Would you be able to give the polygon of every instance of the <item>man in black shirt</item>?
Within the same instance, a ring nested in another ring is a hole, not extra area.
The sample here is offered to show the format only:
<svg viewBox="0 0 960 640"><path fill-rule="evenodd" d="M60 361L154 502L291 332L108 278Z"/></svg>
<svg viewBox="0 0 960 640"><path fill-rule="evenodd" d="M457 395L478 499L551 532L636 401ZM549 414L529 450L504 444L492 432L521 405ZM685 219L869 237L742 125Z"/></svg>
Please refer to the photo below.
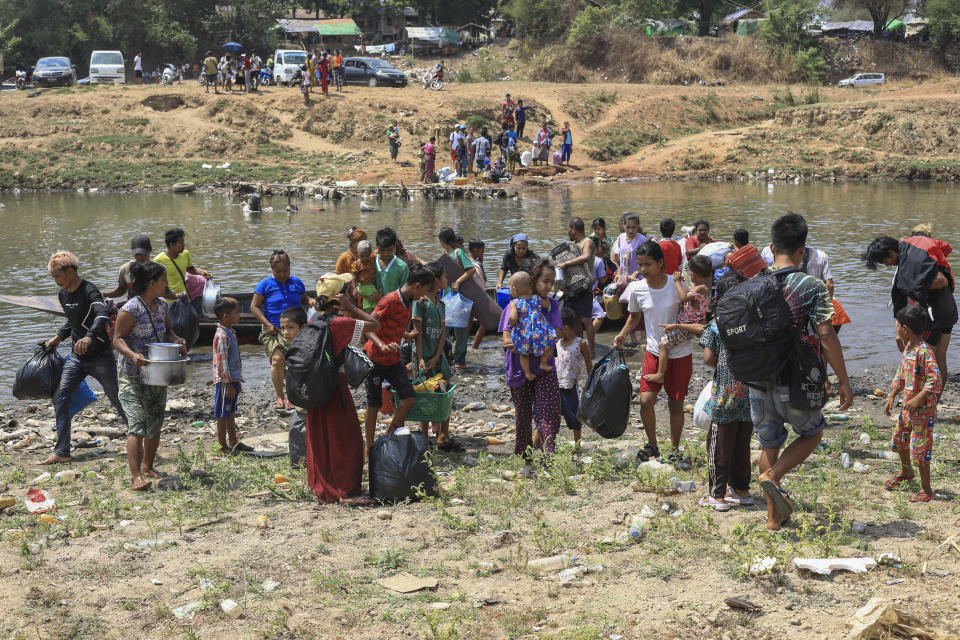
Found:
<svg viewBox="0 0 960 640"><path fill-rule="evenodd" d="M59 386L53 397L56 418L57 440L53 454L40 464L70 463L71 426L70 403L75 390L88 375L99 381L105 393L121 418L126 424L126 417L118 397L118 377L110 339L107 334L107 327L110 320L107 306L100 292L94 285L78 276L78 261L76 256L69 252L57 252L50 258L48 268L55 282L61 289L58 295L59 301L67 319L55 337L46 342L46 346L55 348L69 336L73 342L73 352L64 365Z"/></svg>

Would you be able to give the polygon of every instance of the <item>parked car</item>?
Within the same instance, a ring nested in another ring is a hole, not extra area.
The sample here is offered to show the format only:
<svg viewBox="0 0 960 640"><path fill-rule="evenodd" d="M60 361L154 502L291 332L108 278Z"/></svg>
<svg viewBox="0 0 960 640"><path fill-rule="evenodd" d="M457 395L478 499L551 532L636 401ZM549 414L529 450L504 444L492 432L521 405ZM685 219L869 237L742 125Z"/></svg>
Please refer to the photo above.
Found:
<svg viewBox="0 0 960 640"><path fill-rule="evenodd" d="M299 70L301 65L305 64L307 59L307 52L303 50L276 49L273 58L273 76L275 84L290 84L294 82L294 78Z"/></svg>
<svg viewBox="0 0 960 640"><path fill-rule="evenodd" d="M845 87L852 88L873 85L881 85L885 83L885 75L882 73L861 73L855 75L850 78L839 81L836 87Z"/></svg>
<svg viewBox="0 0 960 640"><path fill-rule="evenodd" d="M76 83L78 76L75 68L67 57L45 57L38 60L34 70L33 77L34 84L40 86L71 86Z"/></svg>
<svg viewBox="0 0 960 640"><path fill-rule="evenodd" d="M89 73L90 83L117 83L122 84L126 82L125 73L125 62L121 51L106 51L98 50L91 52Z"/></svg>
<svg viewBox="0 0 960 640"><path fill-rule="evenodd" d="M365 84L371 87L386 85L401 87L406 87L408 81L406 75L387 61L376 58L344 58L344 83Z"/></svg>

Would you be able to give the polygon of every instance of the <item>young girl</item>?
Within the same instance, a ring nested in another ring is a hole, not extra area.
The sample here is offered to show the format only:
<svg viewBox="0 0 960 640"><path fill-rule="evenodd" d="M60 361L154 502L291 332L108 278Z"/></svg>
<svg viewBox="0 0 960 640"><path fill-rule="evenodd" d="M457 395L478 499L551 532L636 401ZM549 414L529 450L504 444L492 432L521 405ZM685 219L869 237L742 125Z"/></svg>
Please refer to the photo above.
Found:
<svg viewBox="0 0 960 640"><path fill-rule="evenodd" d="M412 322L417 333L412 358L415 369L423 370L423 376L428 379L439 373L449 382L452 375L444 350L446 341L445 306L439 295L448 283L442 267L436 262L427 263L426 268L433 272L436 278L434 290L429 294L422 297L414 303L412 311ZM445 452L461 452L465 450L463 445L449 436L449 419L440 423L437 439L438 448ZM428 422L421 422L421 430L429 440Z"/></svg>
<svg viewBox="0 0 960 640"><path fill-rule="evenodd" d="M567 425L573 432L575 443L579 447L582 426L577 417L579 405L579 396L577 386L577 380L584 369L589 376L592 365L587 343L576 335L580 323L572 309L566 307L561 314L563 326L559 333L560 338L556 344L556 362L561 404L561 413Z"/></svg>
<svg viewBox="0 0 960 640"><path fill-rule="evenodd" d="M554 346L557 340L557 333L547 320L544 314L550 309L550 302L533 293L532 283L529 273L519 272L510 277L511 301L509 305L509 324L513 329L503 332L504 347L511 343L515 351L520 354L520 364L527 381L532 381L537 377L531 370L531 356L538 356L538 365L541 371L550 371L554 368L551 362Z"/></svg>
<svg viewBox="0 0 960 640"><path fill-rule="evenodd" d="M637 280L640 275L636 254L638 248L648 240L640 231L640 221L638 215L630 213L624 216L624 232L619 235L612 249L613 262L617 265L618 269L616 278L618 289L622 290L631 281Z"/></svg>
<svg viewBox="0 0 960 640"><path fill-rule="evenodd" d="M664 325L676 323L680 305L680 298L672 277L662 272L664 257L660 246L651 240L642 244L637 252L639 271L644 279L635 284L631 292L628 307L629 317L623 328L614 341L615 348L622 348L629 334L643 322L646 330L646 351L641 379L641 418L649 441L638 454L638 460L644 461L661 456L657 444L655 402L660 389L665 387L670 417L671 442L674 450L669 455L671 462L679 461L680 457L678 452L684 419L683 403L692 373L692 346L689 340L676 346L670 352L670 373L662 384L647 380L645 374L659 370L660 343L664 333Z"/></svg>
<svg viewBox="0 0 960 640"><path fill-rule="evenodd" d="M483 263L485 248L485 242L479 239L473 238L468 242L468 249L470 257L476 268L474 275L474 280L482 287L486 290L487 280ZM472 348L478 350L485 334L486 328L482 323L478 323L478 329L474 337ZM471 313L471 325L475 317Z"/></svg>
<svg viewBox="0 0 960 640"><path fill-rule="evenodd" d="M458 293L462 284L473 278L477 268L463 248L463 238L450 227L443 227L438 231L437 236L445 252L463 268L464 272L457 280L450 282L449 287L451 291ZM456 372L464 368L466 355L468 346L469 328L451 328L454 338L454 346L453 365Z"/></svg>
<svg viewBox="0 0 960 640"><path fill-rule="evenodd" d="M306 65L301 65L300 67L302 75L301 87L300 89L303 96L305 104L310 104L310 94L311 78Z"/></svg>
<svg viewBox="0 0 960 640"><path fill-rule="evenodd" d="M677 273L673 275L681 306L678 316L678 323L683 324L703 325L706 321L706 315L710 305L712 277L712 264L709 258L702 256L695 256L690 262L690 273L693 286L688 288ZM664 382L668 364L670 350L681 343L692 339L691 331L681 330L665 332L660 344L661 355L657 372L644 376L647 381L660 384Z"/></svg>

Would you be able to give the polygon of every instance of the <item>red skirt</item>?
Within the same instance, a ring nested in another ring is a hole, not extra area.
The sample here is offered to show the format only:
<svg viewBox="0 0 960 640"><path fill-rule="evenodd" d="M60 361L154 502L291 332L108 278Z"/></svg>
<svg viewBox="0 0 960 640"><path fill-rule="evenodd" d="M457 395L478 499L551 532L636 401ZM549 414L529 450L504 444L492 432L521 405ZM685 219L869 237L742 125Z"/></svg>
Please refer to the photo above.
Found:
<svg viewBox="0 0 960 640"><path fill-rule="evenodd" d="M344 376L340 374L341 393L334 393L328 402L320 408L308 410L306 438L307 451L306 458L309 486L321 501L334 502L343 497L360 495L363 464L363 439L359 419Z"/></svg>

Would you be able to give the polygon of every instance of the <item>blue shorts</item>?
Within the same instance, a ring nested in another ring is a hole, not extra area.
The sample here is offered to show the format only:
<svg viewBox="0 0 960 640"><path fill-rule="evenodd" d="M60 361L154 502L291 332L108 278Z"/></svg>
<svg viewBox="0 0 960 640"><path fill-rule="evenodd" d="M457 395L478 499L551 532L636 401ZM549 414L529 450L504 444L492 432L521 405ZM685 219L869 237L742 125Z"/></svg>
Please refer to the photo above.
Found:
<svg viewBox="0 0 960 640"><path fill-rule="evenodd" d="M579 405L579 397L577 387L569 389L560 388L561 413L564 418L569 429L578 431L582 429L582 425L577 416Z"/></svg>
<svg viewBox="0 0 960 640"><path fill-rule="evenodd" d="M239 395L240 394L239 383L235 382L227 383L218 382L215 387L214 410L214 417L219 419L222 418L229 418L234 417L237 410ZM236 392L233 398L226 397L226 384L232 384Z"/></svg>
<svg viewBox="0 0 960 640"><path fill-rule="evenodd" d="M789 405L789 387L776 385L762 391L751 387L749 391L751 416L761 447L769 449L780 449L788 438L785 424L789 423L797 434L802 437L818 436L826 426L826 421L821 411L812 411L798 410Z"/></svg>

